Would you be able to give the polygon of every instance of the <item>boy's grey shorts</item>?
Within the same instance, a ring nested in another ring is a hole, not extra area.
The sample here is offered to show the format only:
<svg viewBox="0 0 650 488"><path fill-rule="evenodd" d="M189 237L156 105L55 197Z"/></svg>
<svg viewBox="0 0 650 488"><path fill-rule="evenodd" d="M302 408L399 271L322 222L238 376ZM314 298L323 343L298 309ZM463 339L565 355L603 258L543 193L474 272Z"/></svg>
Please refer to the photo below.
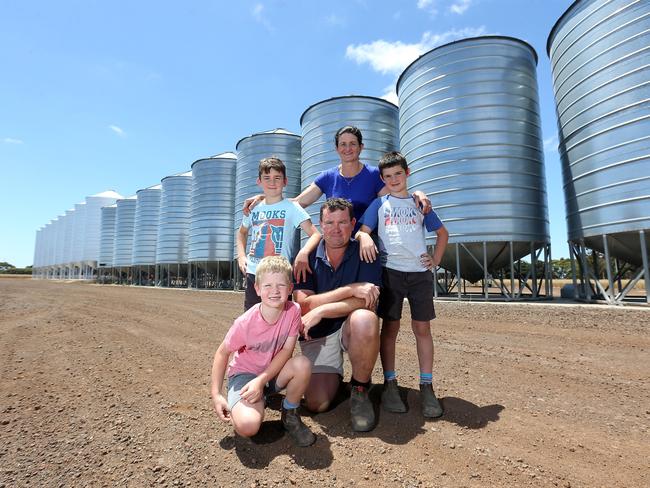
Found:
<svg viewBox="0 0 650 488"><path fill-rule="evenodd" d="M230 410L241 400L240 391L242 387L246 385L250 381L254 379L259 375L251 373L239 373L228 377L228 392L227 396L228 406ZM266 400L266 396L281 391L276 384L276 377L269 382L267 384L264 389L264 401Z"/></svg>
<svg viewBox="0 0 650 488"><path fill-rule="evenodd" d="M301 353L311 361L312 365L312 374L319 373L335 373L343 376L343 353L345 349L342 342L342 330L349 320L347 318L342 327L335 332L325 337L304 341L300 341Z"/></svg>

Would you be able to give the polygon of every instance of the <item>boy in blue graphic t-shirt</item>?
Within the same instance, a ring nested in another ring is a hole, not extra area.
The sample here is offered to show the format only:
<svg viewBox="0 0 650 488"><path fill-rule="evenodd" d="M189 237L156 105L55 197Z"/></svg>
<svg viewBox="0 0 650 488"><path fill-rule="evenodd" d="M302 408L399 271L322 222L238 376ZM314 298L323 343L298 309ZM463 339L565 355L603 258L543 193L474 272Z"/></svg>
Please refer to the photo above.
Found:
<svg viewBox="0 0 650 488"><path fill-rule="evenodd" d="M400 324L404 297L408 299L411 311L412 329L416 338L420 375L421 407L424 417L433 418L441 416L443 411L432 388L433 344L429 322L435 317L433 302L434 279L431 270L440 263L448 240L448 232L434 211L423 216L407 189L408 164L399 152L389 152L382 157L379 164L380 175L390 194L378 198L371 203L362 218L359 232L369 233L376 229L379 237L379 248L382 267L382 283L377 314L383 319L380 340L380 353L385 382L382 394L382 405L386 411L401 413L408 409L400 397L395 369L395 346ZM425 240L425 229L436 233L437 238L433 255L428 255ZM365 259L375 259L373 253L368 249Z"/></svg>
<svg viewBox="0 0 650 488"><path fill-rule="evenodd" d="M310 237L305 249L310 249L318 244L320 235L306 211L297 204L283 197L283 189L287 183L285 164L278 158L271 157L260 160L257 183L263 190L264 198L248 215L243 217L241 225L236 235L238 267L246 276L246 285L244 305L246 311L261 300L254 289L256 266L266 256L282 255L291 262L294 255L295 230L299 227ZM245 247L250 232L250 244L247 252Z"/></svg>

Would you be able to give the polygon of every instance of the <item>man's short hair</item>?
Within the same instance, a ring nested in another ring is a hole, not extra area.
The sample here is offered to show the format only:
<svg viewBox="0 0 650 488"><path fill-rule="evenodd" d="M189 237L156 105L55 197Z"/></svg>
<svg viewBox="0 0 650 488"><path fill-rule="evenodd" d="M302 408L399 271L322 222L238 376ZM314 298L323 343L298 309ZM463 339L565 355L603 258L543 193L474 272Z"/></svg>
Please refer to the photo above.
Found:
<svg viewBox="0 0 650 488"><path fill-rule="evenodd" d="M268 157L262 159L259 164L258 171L258 176L261 180L262 174L269 174L272 169L281 173L285 179L286 177L286 168L282 160L276 157Z"/></svg>
<svg viewBox="0 0 650 488"><path fill-rule="evenodd" d="M264 275L270 273L280 273L284 274L289 284L292 284L292 266L286 258L282 256L266 256L258 264L256 268L255 279L255 283L259 283Z"/></svg>
<svg viewBox="0 0 650 488"><path fill-rule="evenodd" d="M362 143L362 133L357 127L348 125L341 128L336 132L335 137L335 147L338 147L339 138L342 134L349 133L353 135L357 138L359 145L363 144Z"/></svg>
<svg viewBox="0 0 650 488"><path fill-rule="evenodd" d="M378 167L381 175L383 175L383 170L389 168L400 165L406 172L408 169L408 165L406 160L402 154L396 151L392 151L384 154L380 160Z"/></svg>
<svg viewBox="0 0 650 488"><path fill-rule="evenodd" d="M320 209L320 219L322 222L324 208L331 212L341 210L348 210L351 221L354 218L353 207L351 202L345 199L336 197L327 199Z"/></svg>

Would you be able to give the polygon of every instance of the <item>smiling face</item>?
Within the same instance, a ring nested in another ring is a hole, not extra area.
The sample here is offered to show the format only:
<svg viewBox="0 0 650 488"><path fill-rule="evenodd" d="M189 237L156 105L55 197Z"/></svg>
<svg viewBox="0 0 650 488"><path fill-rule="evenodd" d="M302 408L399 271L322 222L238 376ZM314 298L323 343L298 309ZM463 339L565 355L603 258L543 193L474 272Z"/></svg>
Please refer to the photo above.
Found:
<svg viewBox="0 0 650 488"><path fill-rule="evenodd" d="M281 198L283 189L287 185L287 180L282 173L274 169L270 169L268 173L262 173L260 177L258 178L257 183L262 189L266 198Z"/></svg>
<svg viewBox="0 0 650 488"><path fill-rule="evenodd" d="M399 165L381 169L381 178L388 188L391 194L402 194L407 193L407 177L409 174L408 168L406 170Z"/></svg>
<svg viewBox="0 0 650 488"><path fill-rule="evenodd" d="M347 246L350 240L355 223L355 219L350 217L350 213L347 209L343 210L331 210L324 208L321 215L320 225L322 232L322 237L328 249L334 249Z"/></svg>
<svg viewBox="0 0 650 488"><path fill-rule="evenodd" d="M287 278L286 273L269 271L256 278L255 289L260 298L263 305L270 308L277 309L282 309L287 301L289 296L292 291L292 285Z"/></svg>
<svg viewBox="0 0 650 488"><path fill-rule="evenodd" d="M356 136L350 133L344 133L339 136L337 148L336 149L342 163L350 163L359 162L360 154L363 148L363 144L360 144Z"/></svg>

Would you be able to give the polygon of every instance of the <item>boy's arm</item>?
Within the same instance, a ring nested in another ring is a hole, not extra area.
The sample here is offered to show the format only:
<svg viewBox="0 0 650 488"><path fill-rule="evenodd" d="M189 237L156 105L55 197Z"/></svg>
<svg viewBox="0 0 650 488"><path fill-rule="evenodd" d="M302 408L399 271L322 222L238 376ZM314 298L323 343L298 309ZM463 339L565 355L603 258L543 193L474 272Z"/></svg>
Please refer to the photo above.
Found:
<svg viewBox="0 0 650 488"><path fill-rule="evenodd" d="M371 236L372 229L366 225L364 223L356 233L355 238L359 242L360 246L360 256L362 260L367 263L375 262L377 255L377 249L375 244Z"/></svg>
<svg viewBox="0 0 650 488"><path fill-rule="evenodd" d="M312 271L309 265L309 256L317 247L321 239L321 235L316 228L316 227L309 218L300 224L301 229L309 236L309 239L297 254L294 260L294 277L297 283L306 281L307 276L307 272L311 273Z"/></svg>
<svg viewBox="0 0 650 488"><path fill-rule="evenodd" d="M229 357L231 353L227 349L223 341L215 353L212 367L211 382L211 395L215 411L221 420L228 422L230 418L227 401L222 393L223 383L225 373Z"/></svg>
<svg viewBox="0 0 650 488"><path fill-rule="evenodd" d="M254 403L260 400L263 395L264 386L270 381L277 376L286 363L292 356L296 344L297 336L289 336L286 340L284 345L273 358L267 367L262 373L242 387L240 391L240 397L250 403Z"/></svg>
<svg viewBox="0 0 650 488"><path fill-rule="evenodd" d="M237 260L239 268L243 275L246 275L247 263L246 253L245 248L248 235L248 229L242 225L241 225L239 229L236 234Z"/></svg>
<svg viewBox="0 0 650 488"><path fill-rule="evenodd" d="M449 237L449 233L444 224L435 231L437 236L436 243L434 247L433 260L433 266L438 266L440 263L445 251L448 241Z"/></svg>

